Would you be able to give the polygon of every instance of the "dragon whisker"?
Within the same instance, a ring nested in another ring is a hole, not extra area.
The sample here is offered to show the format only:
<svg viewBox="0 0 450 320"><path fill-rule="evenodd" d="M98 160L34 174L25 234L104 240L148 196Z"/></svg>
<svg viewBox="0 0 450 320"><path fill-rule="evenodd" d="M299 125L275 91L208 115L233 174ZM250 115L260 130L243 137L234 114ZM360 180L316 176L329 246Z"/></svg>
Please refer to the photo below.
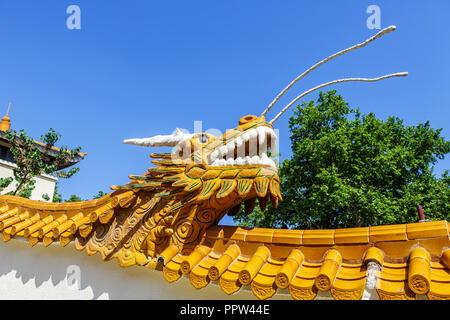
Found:
<svg viewBox="0 0 450 320"><path fill-rule="evenodd" d="M273 106L284 94L289 89L297 82L311 72L320 66L333 59L344 54L349 52L363 47L375 40L386 34L396 30L396 26L389 26L363 42L343 50L336 53L317 63L308 69L292 81L288 86L283 89L262 113L261 116L265 116L267 113Z"/></svg>

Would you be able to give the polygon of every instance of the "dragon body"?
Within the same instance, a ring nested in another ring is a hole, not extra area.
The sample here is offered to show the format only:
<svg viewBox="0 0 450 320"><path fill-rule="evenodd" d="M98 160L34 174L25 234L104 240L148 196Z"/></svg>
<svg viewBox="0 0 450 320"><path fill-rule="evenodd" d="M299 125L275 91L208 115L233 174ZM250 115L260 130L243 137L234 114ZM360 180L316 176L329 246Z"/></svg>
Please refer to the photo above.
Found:
<svg viewBox="0 0 450 320"><path fill-rule="evenodd" d="M71 203L48 203L10 196L0 196L0 227L4 242L15 237L27 237L31 245L41 242L46 246L57 240L64 246L73 240L79 250L85 250L90 254L99 252L105 261L116 257L122 266L137 264L151 267L170 258L167 254L181 253L187 255L202 242L202 237L210 226L217 223L226 214L235 215L244 203L245 213L252 212L257 198L262 210L270 200L275 207L281 198L277 170L273 161L267 157L267 151L276 138L273 128L263 117L248 116L241 118L237 127L227 131L219 138L206 133L199 133L177 143L172 153L151 153L155 165L144 174L130 176L131 182L122 186L112 186L113 192L95 200Z"/></svg>

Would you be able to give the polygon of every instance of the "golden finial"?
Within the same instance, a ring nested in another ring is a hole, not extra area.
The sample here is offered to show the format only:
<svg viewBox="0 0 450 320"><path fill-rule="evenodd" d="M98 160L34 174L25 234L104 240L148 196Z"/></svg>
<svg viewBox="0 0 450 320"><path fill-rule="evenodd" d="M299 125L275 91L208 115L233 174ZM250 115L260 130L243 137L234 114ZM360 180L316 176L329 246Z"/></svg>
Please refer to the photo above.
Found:
<svg viewBox="0 0 450 320"><path fill-rule="evenodd" d="M11 125L9 115L8 117L9 113L11 104L10 102L7 111L7 113L2 119L0 123L0 131L7 131L9 130Z"/></svg>

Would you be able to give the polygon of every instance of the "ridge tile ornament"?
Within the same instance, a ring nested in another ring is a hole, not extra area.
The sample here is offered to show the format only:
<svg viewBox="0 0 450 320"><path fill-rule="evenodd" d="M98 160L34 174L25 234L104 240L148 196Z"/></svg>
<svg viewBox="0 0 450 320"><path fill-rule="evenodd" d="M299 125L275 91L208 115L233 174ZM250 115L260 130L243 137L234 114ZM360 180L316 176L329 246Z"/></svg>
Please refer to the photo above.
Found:
<svg viewBox="0 0 450 320"><path fill-rule="evenodd" d="M362 299L375 289L380 299L414 299L425 294L429 299L450 299L450 245L447 221L333 230L291 230L256 228L252 229L216 225L226 214L233 215L244 207L246 215L251 213L257 202L263 211L270 200L275 208L282 199L277 168L266 152L277 138L272 125L289 107L306 94L331 84L350 81L377 81L392 77L404 76L408 73L398 73L371 79L353 78L331 81L307 91L296 98L269 122L264 118L275 103L294 83L324 63L347 52L357 49L394 30L392 25L364 42L339 52L316 64L290 83L275 99L260 116L248 115L241 118L237 126L218 137L205 133L189 134L176 130L174 134L140 139L126 139L124 143L145 146L174 146L173 153L151 153L153 166L143 175L131 175L129 184L110 187L115 191L98 199L72 203L47 203L11 196L0 196L0 231L5 242L17 237L27 238L31 245L60 243L63 247L74 241L76 249L92 255L98 252L105 261L116 258L122 267L137 265L159 270L168 282L174 282L185 274L196 289L215 283L227 294L232 294L247 285L258 299L276 298L278 291L289 292L293 299L302 300L313 299L324 292L329 292L334 299Z"/></svg>

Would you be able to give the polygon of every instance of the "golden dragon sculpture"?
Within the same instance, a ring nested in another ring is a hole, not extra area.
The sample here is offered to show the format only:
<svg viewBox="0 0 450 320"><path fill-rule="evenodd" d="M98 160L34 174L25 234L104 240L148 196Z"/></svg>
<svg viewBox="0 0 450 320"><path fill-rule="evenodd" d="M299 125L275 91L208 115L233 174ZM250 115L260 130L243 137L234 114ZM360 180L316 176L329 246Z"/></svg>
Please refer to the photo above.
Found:
<svg viewBox="0 0 450 320"><path fill-rule="evenodd" d="M112 187L115 191L96 200L74 203L47 203L11 196L0 196L4 206L0 208L0 229L5 242L14 236L25 236L33 246L41 240L46 246L57 240L63 245L75 240L77 248L84 249L91 253L100 252L104 259L118 258L122 265L141 264L154 266L158 259L167 260L165 251L175 250L187 254L200 243L201 237L210 226L217 223L227 212L231 215L237 214L243 202L246 214L252 212L257 198L263 211L270 199L275 207L281 198L277 170L274 162L267 155L267 150L276 138L273 128L262 117L244 116L235 129L227 130L220 138L206 133L192 134L187 140L179 141L173 153L151 153L155 166L142 175L130 176L130 184ZM221 160L230 162L243 163L239 165L222 165ZM232 156L225 160L227 154Z"/></svg>
<svg viewBox="0 0 450 320"><path fill-rule="evenodd" d="M450 259L448 223L443 221L402 225L330 230L290 230L254 228L250 229L217 225L225 214L235 215L243 206L246 214L252 212L257 201L263 211L270 200L275 208L282 199L276 164L266 155L277 139L273 126L274 121L293 104L305 95L328 85L349 81L375 81L407 74L399 73L371 79L359 78L340 79L320 85L298 96L270 121L266 121L265 116L282 95L300 79L324 63L347 52L364 46L396 28L390 26L364 42L339 52L319 62L291 82L272 102L260 116L249 115L242 117L236 127L217 137L207 133L186 134L178 130L172 135L125 140L125 143L146 146L172 146L172 153L151 153L155 165L144 174L130 176L131 181L125 185L112 187L113 192L95 200L71 203L48 203L11 196L0 196L0 229L4 242L16 237L26 237L32 246L41 243L46 246L58 241L63 247L73 242L78 250L84 250L90 255L99 252L104 260L117 258L121 266L137 265L162 270L165 278L171 283L186 274L197 289L215 280L228 295L238 291L242 285L250 285L253 292L260 299L270 298L279 289L288 289L293 299L314 299L320 291L329 291L335 299L360 299L370 288L376 291L380 299L410 299L425 294L430 298L450 298Z"/></svg>

